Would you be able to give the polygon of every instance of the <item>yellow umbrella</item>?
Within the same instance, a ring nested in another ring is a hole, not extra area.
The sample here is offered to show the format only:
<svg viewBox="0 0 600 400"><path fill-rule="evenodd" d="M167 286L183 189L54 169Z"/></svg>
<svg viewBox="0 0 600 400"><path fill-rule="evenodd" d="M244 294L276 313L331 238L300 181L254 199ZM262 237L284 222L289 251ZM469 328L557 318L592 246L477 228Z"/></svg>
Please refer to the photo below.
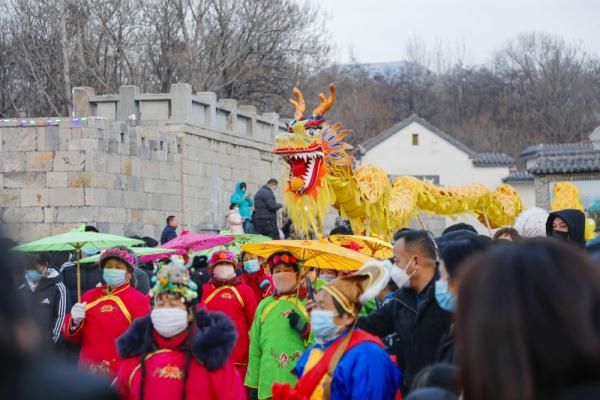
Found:
<svg viewBox="0 0 600 400"><path fill-rule="evenodd" d="M359 252L375 258L382 259L393 257L393 246L387 242L377 238L357 235L333 235L328 238L331 242Z"/></svg>
<svg viewBox="0 0 600 400"><path fill-rule="evenodd" d="M287 251L303 262L303 266L340 270L357 270L365 263L374 260L368 256L332 243L323 239L321 240L280 240L264 242L262 243L241 245L242 249L247 252L265 258L267 258L274 253L281 251Z"/></svg>

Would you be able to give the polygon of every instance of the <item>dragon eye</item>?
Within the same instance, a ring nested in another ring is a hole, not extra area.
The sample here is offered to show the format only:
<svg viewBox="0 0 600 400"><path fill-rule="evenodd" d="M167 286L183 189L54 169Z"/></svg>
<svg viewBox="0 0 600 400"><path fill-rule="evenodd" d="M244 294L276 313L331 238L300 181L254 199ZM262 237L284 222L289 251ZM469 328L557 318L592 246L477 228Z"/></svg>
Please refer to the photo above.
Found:
<svg viewBox="0 0 600 400"><path fill-rule="evenodd" d="M311 128L306 131L306 132L309 136L313 137L317 135L318 134L318 130L313 128Z"/></svg>

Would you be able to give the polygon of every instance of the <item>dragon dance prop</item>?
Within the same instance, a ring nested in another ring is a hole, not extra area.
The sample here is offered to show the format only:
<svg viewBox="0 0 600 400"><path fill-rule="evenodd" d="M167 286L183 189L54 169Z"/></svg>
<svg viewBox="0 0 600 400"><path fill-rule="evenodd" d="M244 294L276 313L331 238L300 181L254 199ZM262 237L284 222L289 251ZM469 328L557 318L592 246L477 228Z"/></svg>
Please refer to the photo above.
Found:
<svg viewBox="0 0 600 400"><path fill-rule="evenodd" d="M412 218L423 212L445 216L456 216L468 213L475 215L491 229L512 224L523 208L520 198L511 186L502 184L492 192L483 184L473 184L457 187L440 187L409 176L396 177L391 183L383 169L375 165L366 165L353 168L354 158L347 152L353 147L343 141L350 131L342 129L340 123L329 123L324 115L334 104L336 91L333 82L329 87L329 95L320 94L320 103L309 116L305 117L305 101L299 89L294 87L295 99L289 99L295 108L295 117L288 126L287 132L277 137L273 153L282 157L289 167L288 184L284 196L286 207L297 231L304 233L313 232L322 233L326 214L330 206L336 207L342 218L349 220L353 229L357 233L387 238L396 230L409 225Z"/></svg>
<svg viewBox="0 0 600 400"><path fill-rule="evenodd" d="M585 212L585 208L580 199L580 193L578 188L573 182L558 182L553 185L553 201L551 205L551 211L557 211L565 209L576 209ZM595 236L596 224L594 219L590 218L586 218L585 227L585 240L592 240Z"/></svg>

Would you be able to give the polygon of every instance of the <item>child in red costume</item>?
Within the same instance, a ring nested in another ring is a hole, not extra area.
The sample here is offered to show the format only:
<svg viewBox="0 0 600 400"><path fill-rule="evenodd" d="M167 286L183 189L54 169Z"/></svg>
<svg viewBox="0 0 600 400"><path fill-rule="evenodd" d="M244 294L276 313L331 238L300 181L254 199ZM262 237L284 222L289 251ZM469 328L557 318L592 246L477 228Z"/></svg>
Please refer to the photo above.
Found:
<svg viewBox="0 0 600 400"><path fill-rule="evenodd" d="M273 292L273 283L270 275L262 264L260 259L256 256L250 253L242 252L239 257L244 272L241 277L244 283L252 289L255 295L257 304L263 299L270 296Z"/></svg>
<svg viewBox="0 0 600 400"><path fill-rule="evenodd" d="M241 379L230 358L237 334L233 324L223 313L212 313L202 310L196 312L197 302L197 286L190 278L189 273L181 257L173 256L170 263L160 269L157 275L157 283L150 293L154 300L153 310L149 317L138 320L131 327L117 342L119 353L124 359L121 363L115 386L123 400L159 400L170 399L243 400L247 397Z"/></svg>
<svg viewBox="0 0 600 400"><path fill-rule="evenodd" d="M202 286L202 301L206 309L210 311L220 311L227 315L234 323L237 330L238 338L232 354L232 359L242 378L244 379L248 363L249 341L249 333L254 317L257 306L256 298L251 288L242 282L241 278L235 275L235 256L231 251L221 250L213 254L209 263L209 270L212 280Z"/></svg>
<svg viewBox="0 0 600 400"><path fill-rule="evenodd" d="M105 376L110 379L114 378L118 370L119 360L116 349L115 340L125 332L136 318L146 316L150 310L149 298L132 287L130 281L134 270L137 266L134 255L126 249L112 248L104 251L100 258L99 263L103 271L103 278L106 284L88 291L83 294L79 303L75 304L64 320L62 331L64 338L71 342L81 344L79 365L94 374Z"/></svg>

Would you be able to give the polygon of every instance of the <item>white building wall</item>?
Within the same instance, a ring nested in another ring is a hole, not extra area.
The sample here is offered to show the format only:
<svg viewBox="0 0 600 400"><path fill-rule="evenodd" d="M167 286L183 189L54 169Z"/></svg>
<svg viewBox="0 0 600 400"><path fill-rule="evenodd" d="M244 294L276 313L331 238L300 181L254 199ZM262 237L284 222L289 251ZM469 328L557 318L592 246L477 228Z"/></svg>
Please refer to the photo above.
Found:
<svg viewBox="0 0 600 400"><path fill-rule="evenodd" d="M509 176L509 167L478 167L474 166L468 154L418 123L414 122L367 151L362 157L360 164L375 164L383 168L390 175L428 176L427 175L439 176L439 184L443 186L458 186L473 183L482 183L492 190L502 183L502 178ZM487 228L471 216L467 215L454 220L447 218L446 224L449 225L453 223L463 221L474 225L479 232L489 234ZM419 145L412 145L413 133L418 135Z"/></svg>

